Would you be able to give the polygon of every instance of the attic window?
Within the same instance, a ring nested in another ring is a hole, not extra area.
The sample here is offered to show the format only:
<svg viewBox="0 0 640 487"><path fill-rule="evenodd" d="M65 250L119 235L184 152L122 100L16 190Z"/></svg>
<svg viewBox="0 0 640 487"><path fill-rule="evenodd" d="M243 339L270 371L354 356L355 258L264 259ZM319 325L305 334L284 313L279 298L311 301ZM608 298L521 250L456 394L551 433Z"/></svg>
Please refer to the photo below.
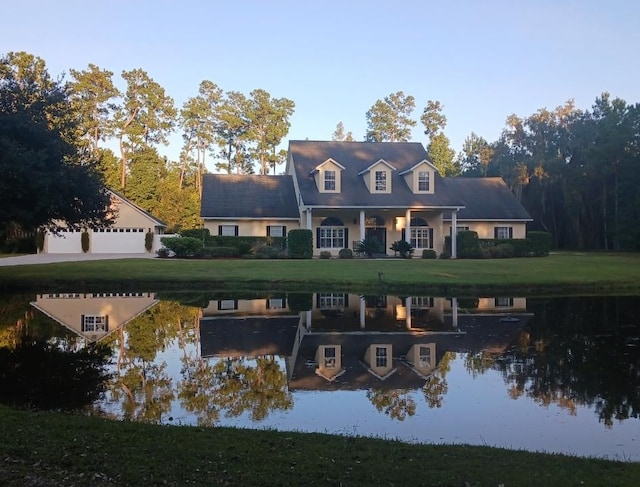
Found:
<svg viewBox="0 0 640 487"><path fill-rule="evenodd" d="M375 191L379 191L383 192L387 190L387 175L386 171L375 171Z"/></svg>
<svg viewBox="0 0 640 487"><path fill-rule="evenodd" d="M336 171L331 170L328 170L324 171L324 190L327 191L335 191L336 189Z"/></svg>
<svg viewBox="0 0 640 487"><path fill-rule="evenodd" d="M428 171L419 171L418 174L418 191L424 192L428 192L430 189L430 175Z"/></svg>

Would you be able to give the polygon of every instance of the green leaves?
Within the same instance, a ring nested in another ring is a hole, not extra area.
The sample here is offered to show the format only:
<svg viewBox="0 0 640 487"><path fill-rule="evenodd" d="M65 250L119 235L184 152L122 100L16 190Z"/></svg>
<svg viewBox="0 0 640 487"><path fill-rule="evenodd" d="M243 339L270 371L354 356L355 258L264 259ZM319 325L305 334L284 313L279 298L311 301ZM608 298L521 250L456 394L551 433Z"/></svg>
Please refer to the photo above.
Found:
<svg viewBox="0 0 640 487"><path fill-rule="evenodd" d="M410 116L415 107L415 100L413 96L405 96L402 90L389 95L382 100L377 100L366 114L367 126L366 140L372 142L382 142L407 141L411 139L411 129L416 125L416 121L411 119Z"/></svg>

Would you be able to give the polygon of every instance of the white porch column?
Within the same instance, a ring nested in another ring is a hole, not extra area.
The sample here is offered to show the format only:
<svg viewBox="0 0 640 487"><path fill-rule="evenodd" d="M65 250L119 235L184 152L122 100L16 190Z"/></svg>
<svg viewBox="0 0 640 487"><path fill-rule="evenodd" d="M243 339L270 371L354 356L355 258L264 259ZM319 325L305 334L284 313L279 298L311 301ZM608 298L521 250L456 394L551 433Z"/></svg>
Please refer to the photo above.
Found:
<svg viewBox="0 0 640 487"><path fill-rule="evenodd" d="M306 211L306 229L312 230L312 210L311 208L307 208Z"/></svg>
<svg viewBox="0 0 640 487"><path fill-rule="evenodd" d="M411 237L411 223L410 225L411 217L411 210L407 208L406 212L405 217L406 224L405 222L405 241L409 243L410 243Z"/></svg>
<svg viewBox="0 0 640 487"><path fill-rule="evenodd" d="M305 312L306 316L306 327L307 331L311 331L312 323L312 312L313 311L309 310Z"/></svg>
<svg viewBox="0 0 640 487"><path fill-rule="evenodd" d="M359 240L361 241L365 239L365 212L366 211L362 210L359 213Z"/></svg>
<svg viewBox="0 0 640 487"><path fill-rule="evenodd" d="M452 211L451 226L451 258L454 259L457 257L457 210Z"/></svg>
<svg viewBox="0 0 640 487"><path fill-rule="evenodd" d="M412 301L412 297L408 297L405 299L406 315L406 326L408 330L410 330L412 326L412 318L411 313Z"/></svg>
<svg viewBox="0 0 640 487"><path fill-rule="evenodd" d="M364 296L360 296L360 327L361 329L365 329L365 322L366 308L366 304Z"/></svg>
<svg viewBox="0 0 640 487"><path fill-rule="evenodd" d="M459 328L458 327L458 302L456 297L452 298L452 324L455 329Z"/></svg>

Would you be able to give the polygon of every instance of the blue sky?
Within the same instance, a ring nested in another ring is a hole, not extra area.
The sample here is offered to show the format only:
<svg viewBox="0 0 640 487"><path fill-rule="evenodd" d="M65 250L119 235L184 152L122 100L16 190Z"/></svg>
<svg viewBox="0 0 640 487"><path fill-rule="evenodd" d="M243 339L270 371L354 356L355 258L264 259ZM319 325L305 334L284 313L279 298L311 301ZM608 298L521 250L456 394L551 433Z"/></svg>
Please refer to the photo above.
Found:
<svg viewBox="0 0 640 487"><path fill-rule="evenodd" d="M631 103L640 102L640 65L637 57L640 46L640 3L627 0L548 0L526 1L498 0L451 0L339 1L237 0L232 2L180 0L112 0L107 2L24 0L4 5L0 23L0 54L23 50L44 58L51 74L58 76L72 68L84 70L89 62L114 72L117 84L122 88L121 71L140 67L161 84L180 107L187 98L196 95L199 83L207 78L225 90L248 92L261 87L276 97L288 97L297 104L287 139L329 140L339 120L361 141L366 131L366 111L379 99L399 90L417 99L413 118L418 120L428 99L441 101L448 123L445 132L455 150L460 151L465 138L473 131L492 142L498 138L508 115L527 116L544 107L552 109L573 97L578 108L588 109L604 90ZM182 141L177 135L161 153L176 159ZM426 142L419 122L411 140Z"/></svg>

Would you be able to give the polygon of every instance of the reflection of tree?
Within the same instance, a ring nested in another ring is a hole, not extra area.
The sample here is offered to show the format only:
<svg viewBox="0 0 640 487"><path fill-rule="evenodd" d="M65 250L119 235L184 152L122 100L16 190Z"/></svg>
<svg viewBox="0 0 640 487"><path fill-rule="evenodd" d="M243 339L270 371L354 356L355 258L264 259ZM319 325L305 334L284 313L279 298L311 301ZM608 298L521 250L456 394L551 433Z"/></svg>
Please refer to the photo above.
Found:
<svg viewBox="0 0 640 487"><path fill-rule="evenodd" d="M415 414L416 406L415 400L410 395L411 391L404 389L388 390L376 389L367 390L367 397L376 408L378 412L382 412L392 418L403 422L407 416L411 417Z"/></svg>
<svg viewBox="0 0 640 487"><path fill-rule="evenodd" d="M484 350L483 351L466 354L464 360L466 370L475 378L479 375L483 374L487 371L492 369L496 361L497 355Z"/></svg>
<svg viewBox="0 0 640 487"><path fill-rule="evenodd" d="M443 397L448 392L448 384L446 380L446 374L451 370L451 361L455 360L456 354L453 352L446 352L431 375L427 379L422 389L425 400L429 408L438 408L442 406Z"/></svg>
<svg viewBox="0 0 640 487"><path fill-rule="evenodd" d="M529 331L521 335L518 347L509 350L491 365L493 369L500 371L509 387L509 395L514 398L526 396L545 406L556 404L574 415L579 405L592 406L605 426L611 426L613 421L640 417L640 351L637 346L639 333L636 316L639 303L637 297L573 297L539 301L530 301L529 305L536 315ZM523 347L523 337L528 337L529 347Z"/></svg>

